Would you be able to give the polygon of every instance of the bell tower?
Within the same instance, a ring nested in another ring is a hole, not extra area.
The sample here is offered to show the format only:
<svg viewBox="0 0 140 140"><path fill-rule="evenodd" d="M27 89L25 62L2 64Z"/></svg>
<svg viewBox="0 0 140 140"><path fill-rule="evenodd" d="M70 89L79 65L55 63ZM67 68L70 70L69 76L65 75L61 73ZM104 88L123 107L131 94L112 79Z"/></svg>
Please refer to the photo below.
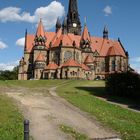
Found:
<svg viewBox="0 0 140 140"><path fill-rule="evenodd" d="M69 7L67 17L67 25L68 33L72 33L76 35L81 35L81 24L78 11L77 0L69 0Z"/></svg>

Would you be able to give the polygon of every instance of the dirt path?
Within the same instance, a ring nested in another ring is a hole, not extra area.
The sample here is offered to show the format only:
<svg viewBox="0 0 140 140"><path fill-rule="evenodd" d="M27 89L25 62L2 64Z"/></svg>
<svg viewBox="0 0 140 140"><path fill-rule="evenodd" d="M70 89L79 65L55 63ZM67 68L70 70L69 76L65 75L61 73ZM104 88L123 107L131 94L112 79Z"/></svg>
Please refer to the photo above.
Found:
<svg viewBox="0 0 140 140"><path fill-rule="evenodd" d="M57 95L55 91L55 87L51 88L50 88L48 94L47 92L45 96L42 94L35 94L37 93L31 94L24 94L24 93L20 91L15 92L6 92L9 96L15 99L18 101L21 108L25 117L26 118L30 120L30 126L31 134L34 139L35 140L72 140L72 137L69 136L60 131L59 126L60 124L64 124L68 126L70 126L77 130L79 132L86 134L89 138L93 139L94 138L99 138L112 137L116 136L116 134L110 130L103 128L96 120L92 119L85 113L81 111L77 108L72 105L62 98L58 96Z"/></svg>

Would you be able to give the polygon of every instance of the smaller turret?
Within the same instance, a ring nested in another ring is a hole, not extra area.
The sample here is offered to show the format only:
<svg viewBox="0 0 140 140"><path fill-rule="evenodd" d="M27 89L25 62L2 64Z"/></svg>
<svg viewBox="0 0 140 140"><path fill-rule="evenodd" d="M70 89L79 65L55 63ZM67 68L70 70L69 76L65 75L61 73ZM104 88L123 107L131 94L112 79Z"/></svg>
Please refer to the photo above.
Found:
<svg viewBox="0 0 140 140"><path fill-rule="evenodd" d="M37 30L34 41L35 43L35 49L37 46L37 49L41 49L45 49L46 44L45 46L46 40L46 38L44 29L41 18L37 29ZM38 48L38 47L39 47L40 48Z"/></svg>
<svg viewBox="0 0 140 140"><path fill-rule="evenodd" d="M44 55L40 52L37 57L35 61L35 67L34 65L35 71L34 75L36 79L41 79L42 77L42 73L44 69L46 64L45 61Z"/></svg>
<svg viewBox="0 0 140 140"><path fill-rule="evenodd" d="M56 33L57 33L59 29L60 29L62 25L61 26L61 22L58 16L56 24Z"/></svg>
<svg viewBox="0 0 140 140"><path fill-rule="evenodd" d="M65 17L63 23L62 28L63 26L62 30L62 33L65 34L67 34L67 17Z"/></svg>
<svg viewBox="0 0 140 140"><path fill-rule="evenodd" d="M87 52L91 52L91 49L90 44L91 46L91 40L90 35L88 29L86 25L86 22L84 28L82 35L80 43L81 49Z"/></svg>
<svg viewBox="0 0 140 140"><path fill-rule="evenodd" d="M107 26L105 26L103 32L103 37L104 39L108 39L108 30Z"/></svg>

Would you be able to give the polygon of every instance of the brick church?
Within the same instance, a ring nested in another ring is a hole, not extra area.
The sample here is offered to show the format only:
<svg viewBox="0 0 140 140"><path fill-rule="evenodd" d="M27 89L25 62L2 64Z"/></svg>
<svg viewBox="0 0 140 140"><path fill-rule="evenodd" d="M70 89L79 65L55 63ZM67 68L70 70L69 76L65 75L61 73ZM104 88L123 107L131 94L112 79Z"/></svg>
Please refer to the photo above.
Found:
<svg viewBox="0 0 140 140"><path fill-rule="evenodd" d="M108 75L115 72L123 72L128 70L128 52L126 52L120 40L113 40L109 39L108 30L106 25L104 28L102 37L91 36L88 29L86 22L83 28L82 27L78 11L77 0L69 0L69 6L67 15L64 20L62 24L59 17L56 22L56 28L55 32L45 32L42 21L40 20L35 34L28 34L26 30L25 38L24 57L20 60L19 65L19 69L18 78L19 80L38 79L85 79L92 80L96 78L104 79Z"/></svg>

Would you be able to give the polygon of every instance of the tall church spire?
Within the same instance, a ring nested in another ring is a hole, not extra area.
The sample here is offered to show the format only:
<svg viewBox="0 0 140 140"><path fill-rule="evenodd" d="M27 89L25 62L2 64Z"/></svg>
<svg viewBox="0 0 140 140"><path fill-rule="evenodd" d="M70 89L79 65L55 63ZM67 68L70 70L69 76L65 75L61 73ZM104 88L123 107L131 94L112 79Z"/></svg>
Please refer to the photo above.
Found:
<svg viewBox="0 0 140 140"><path fill-rule="evenodd" d="M76 35L81 35L81 24L78 11L77 0L69 0L69 7L67 17L68 31L68 33L72 33Z"/></svg>

